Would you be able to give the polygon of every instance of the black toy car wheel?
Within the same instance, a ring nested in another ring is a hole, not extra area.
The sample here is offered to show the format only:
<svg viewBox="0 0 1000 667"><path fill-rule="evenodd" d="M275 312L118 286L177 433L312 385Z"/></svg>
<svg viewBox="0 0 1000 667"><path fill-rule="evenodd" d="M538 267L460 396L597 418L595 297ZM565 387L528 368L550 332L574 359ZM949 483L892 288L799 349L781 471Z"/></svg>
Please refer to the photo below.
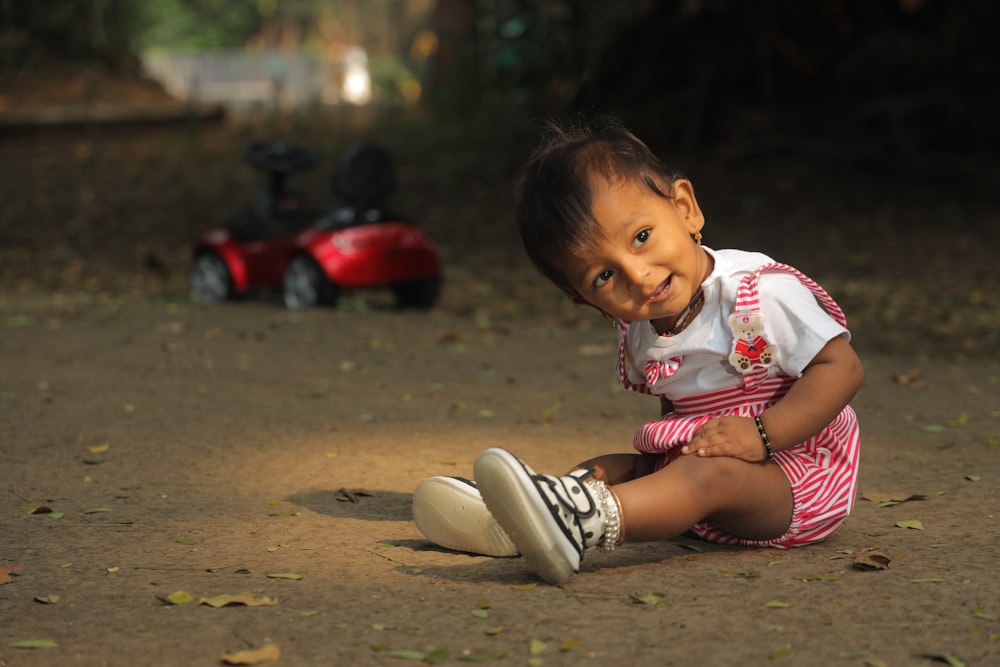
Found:
<svg viewBox="0 0 1000 667"><path fill-rule="evenodd" d="M335 306L338 298L338 291L337 286L328 280L317 263L311 257L300 255L293 258L288 267L284 276L284 301L287 308L292 309L299 309L320 306Z"/></svg>
<svg viewBox="0 0 1000 667"><path fill-rule="evenodd" d="M232 277L228 267L223 259L216 252L204 252L195 257L189 276L190 294L193 300L207 303L223 301L234 298Z"/></svg>
<svg viewBox="0 0 1000 667"><path fill-rule="evenodd" d="M411 308L426 309L432 307L437 301L441 286L441 275L437 275L426 278L403 282L395 283L390 287L395 294L399 308Z"/></svg>

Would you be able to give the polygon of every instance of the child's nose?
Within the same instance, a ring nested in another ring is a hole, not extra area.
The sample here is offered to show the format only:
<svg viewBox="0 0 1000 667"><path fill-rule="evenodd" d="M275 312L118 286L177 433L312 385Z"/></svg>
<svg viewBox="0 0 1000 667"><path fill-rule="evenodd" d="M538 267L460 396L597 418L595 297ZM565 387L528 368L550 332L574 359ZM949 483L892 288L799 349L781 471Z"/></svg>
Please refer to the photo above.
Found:
<svg viewBox="0 0 1000 667"><path fill-rule="evenodd" d="M645 282L650 272L648 267L645 263L637 261L625 262L621 268L630 287L642 286Z"/></svg>

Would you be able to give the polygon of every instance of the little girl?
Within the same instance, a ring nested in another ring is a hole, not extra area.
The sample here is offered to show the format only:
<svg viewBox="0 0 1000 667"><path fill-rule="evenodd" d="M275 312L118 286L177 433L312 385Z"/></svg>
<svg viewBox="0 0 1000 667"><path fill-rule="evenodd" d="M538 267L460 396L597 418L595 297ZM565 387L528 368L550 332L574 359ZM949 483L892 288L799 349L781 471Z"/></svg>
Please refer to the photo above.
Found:
<svg viewBox="0 0 1000 667"><path fill-rule="evenodd" d="M619 333L617 376L624 388L660 397L663 417L640 428L633 439L637 454L607 454L580 464L565 476L539 475L506 449L490 448L474 463L475 482L437 476L424 481L414 494L414 517L422 534L445 547L495 555L521 554L532 571L551 584L561 584L578 572L584 549L597 546L608 552L621 543L663 540L689 532L716 543L786 548L822 541L836 530L854 507L859 454L859 428L849 402L861 385L863 374L840 309L821 287L796 270L759 253L711 249L701 245L704 219L690 182L666 167L640 140L614 120L565 129L552 127L550 136L528 159L517 187L517 219L526 251L539 270L577 303L593 307L618 324Z"/></svg>

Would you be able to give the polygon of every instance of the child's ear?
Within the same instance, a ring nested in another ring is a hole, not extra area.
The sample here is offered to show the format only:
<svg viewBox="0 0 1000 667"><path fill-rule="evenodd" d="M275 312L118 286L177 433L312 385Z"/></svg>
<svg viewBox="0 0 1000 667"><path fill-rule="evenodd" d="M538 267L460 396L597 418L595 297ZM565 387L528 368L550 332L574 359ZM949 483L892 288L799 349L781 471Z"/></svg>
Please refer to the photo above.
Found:
<svg viewBox="0 0 1000 667"><path fill-rule="evenodd" d="M702 230L705 220L695 195L692 183L687 179L682 178L675 181L673 185L672 199L675 205L681 213L689 230L693 234Z"/></svg>

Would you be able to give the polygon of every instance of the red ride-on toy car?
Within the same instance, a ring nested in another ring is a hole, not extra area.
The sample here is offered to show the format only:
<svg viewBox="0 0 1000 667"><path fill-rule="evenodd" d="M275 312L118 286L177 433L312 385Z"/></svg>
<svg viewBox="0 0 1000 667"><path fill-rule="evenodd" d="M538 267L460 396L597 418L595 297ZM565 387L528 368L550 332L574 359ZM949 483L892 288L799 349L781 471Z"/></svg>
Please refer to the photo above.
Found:
<svg viewBox="0 0 1000 667"><path fill-rule="evenodd" d="M441 285L441 262L435 241L412 222L386 213L384 206L395 185L394 167L387 152L376 144L360 143L349 149L334 175L334 188L343 200L343 206L320 212L307 198L286 190L289 175L315 165L315 155L303 148L282 141L249 143L243 159L270 176L269 191L261 193L224 228L210 232L196 244L190 276L190 292L195 301L211 302L234 299L256 291L282 291L286 307L294 309L335 304L343 291L363 288L390 287L400 307L429 308L437 301Z"/></svg>

